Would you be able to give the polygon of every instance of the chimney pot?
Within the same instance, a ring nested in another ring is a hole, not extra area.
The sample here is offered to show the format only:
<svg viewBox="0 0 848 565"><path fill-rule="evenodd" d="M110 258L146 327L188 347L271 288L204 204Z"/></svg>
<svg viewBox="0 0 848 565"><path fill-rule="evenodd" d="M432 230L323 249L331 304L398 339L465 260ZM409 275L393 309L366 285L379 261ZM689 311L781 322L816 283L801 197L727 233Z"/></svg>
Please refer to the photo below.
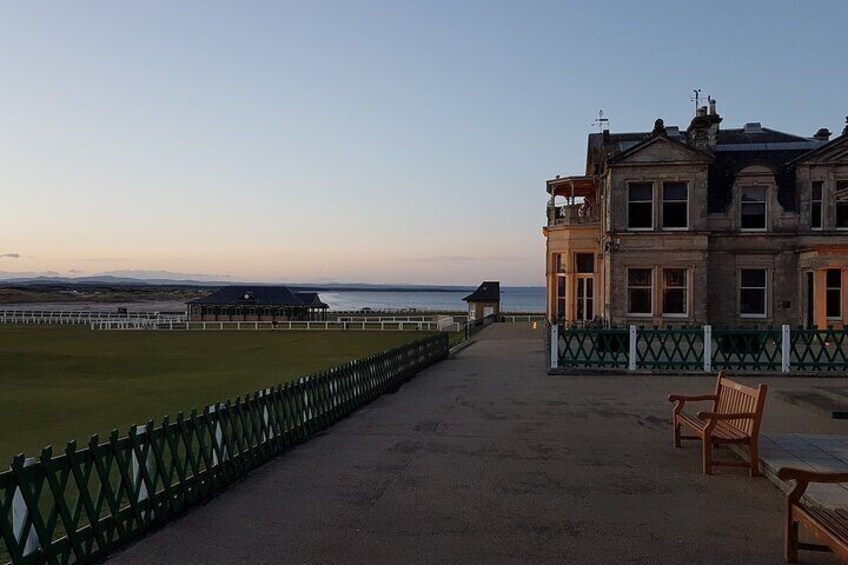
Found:
<svg viewBox="0 0 848 565"><path fill-rule="evenodd" d="M709 114L712 115L716 115L717 113L716 104L716 100L714 99L710 99L709 104Z"/></svg>
<svg viewBox="0 0 848 565"><path fill-rule="evenodd" d="M820 128L813 137L816 140L825 142L829 140L831 133L827 128Z"/></svg>
<svg viewBox="0 0 848 565"><path fill-rule="evenodd" d="M610 140L610 133L609 129L604 128L602 132L602 139L603 143L608 143Z"/></svg>

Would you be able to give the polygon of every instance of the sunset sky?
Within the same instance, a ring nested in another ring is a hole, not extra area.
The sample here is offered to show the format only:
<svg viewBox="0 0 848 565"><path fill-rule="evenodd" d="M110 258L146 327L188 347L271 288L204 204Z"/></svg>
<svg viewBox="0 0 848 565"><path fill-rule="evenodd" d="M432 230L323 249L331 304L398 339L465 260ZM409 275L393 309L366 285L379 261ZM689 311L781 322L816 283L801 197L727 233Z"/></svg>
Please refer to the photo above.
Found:
<svg viewBox="0 0 848 565"><path fill-rule="evenodd" d="M848 66L845 43L848 1L814 1L800 18L797 2L616 2L364 1L286 2L5 2L0 5L0 185L0 273L51 272L67 275L133 271L164 271L253 281L472 284L489 277L510 285L543 285L545 179L583 172L586 138L601 107L616 131L650 130L656 117L685 128L692 114L691 89L715 96L726 128L760 120L766 127L810 136L821 126L840 133L848 110Z"/></svg>

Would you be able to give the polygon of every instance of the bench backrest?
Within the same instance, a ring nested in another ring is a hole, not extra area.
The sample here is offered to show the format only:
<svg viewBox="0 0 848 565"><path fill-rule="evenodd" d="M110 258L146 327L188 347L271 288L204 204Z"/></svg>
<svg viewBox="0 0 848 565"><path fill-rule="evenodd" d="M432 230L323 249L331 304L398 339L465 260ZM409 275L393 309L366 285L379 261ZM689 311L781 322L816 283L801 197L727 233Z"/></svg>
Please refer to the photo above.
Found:
<svg viewBox="0 0 848 565"><path fill-rule="evenodd" d="M721 371L717 378L715 395L716 394L714 413L756 413L754 420L749 419L731 420L725 421L726 424L750 436L758 435L762 417L767 389L766 384L761 384L755 389L738 383L727 378L725 372Z"/></svg>

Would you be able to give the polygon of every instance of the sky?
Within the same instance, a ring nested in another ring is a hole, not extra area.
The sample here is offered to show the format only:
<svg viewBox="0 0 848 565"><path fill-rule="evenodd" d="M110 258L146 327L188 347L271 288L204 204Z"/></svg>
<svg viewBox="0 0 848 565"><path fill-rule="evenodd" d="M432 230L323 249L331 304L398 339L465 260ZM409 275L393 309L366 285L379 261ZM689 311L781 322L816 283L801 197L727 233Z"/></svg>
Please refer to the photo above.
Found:
<svg viewBox="0 0 848 565"><path fill-rule="evenodd" d="M542 285L544 280L545 179L584 172L587 135L602 108L613 131L650 131L656 118L685 128L693 113L692 88L715 97L726 128L757 120L772 128L810 137L821 126L840 133L848 110L848 65L844 45L848 1L583 2L409 1L108 1L53 2L0 0L0 274L51 272L66 275L160 271L250 281L466 284L494 278L508 285Z"/></svg>

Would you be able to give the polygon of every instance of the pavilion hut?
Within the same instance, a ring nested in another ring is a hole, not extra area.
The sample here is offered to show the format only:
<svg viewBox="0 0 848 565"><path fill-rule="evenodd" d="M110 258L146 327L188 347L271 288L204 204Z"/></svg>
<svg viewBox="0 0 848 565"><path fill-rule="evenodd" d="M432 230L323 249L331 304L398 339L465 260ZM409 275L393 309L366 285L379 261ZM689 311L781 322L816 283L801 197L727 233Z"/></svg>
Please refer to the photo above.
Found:
<svg viewBox="0 0 848 565"><path fill-rule="evenodd" d="M295 292L284 286L225 286L208 296L187 302L189 320L195 321L308 321L325 320L329 306L321 301L316 292Z"/></svg>
<svg viewBox="0 0 848 565"><path fill-rule="evenodd" d="M484 281L473 293L463 298L468 304L468 316L469 320L478 320L487 316L494 315L496 319L500 314L500 296L499 281Z"/></svg>

